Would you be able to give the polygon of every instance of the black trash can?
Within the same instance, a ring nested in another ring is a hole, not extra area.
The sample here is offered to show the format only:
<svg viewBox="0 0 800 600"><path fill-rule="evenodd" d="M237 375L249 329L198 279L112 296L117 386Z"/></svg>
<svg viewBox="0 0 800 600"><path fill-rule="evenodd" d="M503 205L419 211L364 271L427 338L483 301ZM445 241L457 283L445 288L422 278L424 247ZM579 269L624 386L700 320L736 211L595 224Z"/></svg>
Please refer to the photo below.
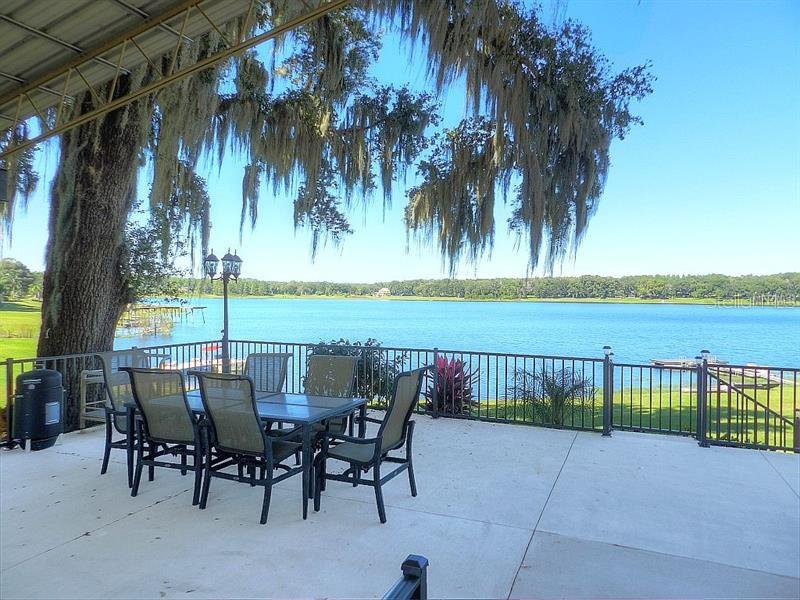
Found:
<svg viewBox="0 0 800 600"><path fill-rule="evenodd" d="M29 442L31 450L39 450L51 447L63 431L63 419L62 412L64 391L62 385L62 377L60 372L47 369L38 369L23 373L16 378L16 393L14 397L12 413L12 439L20 443L24 449Z"/></svg>

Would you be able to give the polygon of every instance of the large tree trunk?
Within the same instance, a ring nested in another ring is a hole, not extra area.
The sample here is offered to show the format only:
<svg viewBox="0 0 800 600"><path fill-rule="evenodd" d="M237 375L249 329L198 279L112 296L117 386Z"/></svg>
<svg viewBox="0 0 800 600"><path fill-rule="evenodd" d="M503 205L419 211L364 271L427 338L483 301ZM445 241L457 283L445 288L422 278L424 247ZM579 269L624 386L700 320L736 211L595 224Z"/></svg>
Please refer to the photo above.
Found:
<svg viewBox="0 0 800 600"><path fill-rule="evenodd" d="M112 348L115 328L128 294L123 271L125 226L132 205L142 149L149 122L150 101L145 99L110 113L100 120L91 122L66 132L61 138L61 152L52 191L49 224L50 239L47 248L43 288L42 324L38 346L38 356L105 351ZM92 107L89 94L75 110L86 112ZM130 83L122 79L117 93L124 93Z"/></svg>

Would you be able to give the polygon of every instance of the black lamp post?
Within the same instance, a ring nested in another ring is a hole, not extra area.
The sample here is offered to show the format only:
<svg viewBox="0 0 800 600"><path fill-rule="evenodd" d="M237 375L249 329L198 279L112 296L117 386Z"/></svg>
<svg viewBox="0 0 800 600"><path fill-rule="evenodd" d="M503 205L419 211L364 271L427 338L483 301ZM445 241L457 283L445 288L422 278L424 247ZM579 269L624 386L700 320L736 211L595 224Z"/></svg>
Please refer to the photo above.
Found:
<svg viewBox="0 0 800 600"><path fill-rule="evenodd" d="M4 203L8 202L7 192L8 192L7 186L8 184L8 170L4 167L0 165L0 203Z"/></svg>
<svg viewBox="0 0 800 600"><path fill-rule="evenodd" d="M204 269L205 273L212 281L216 279L221 279L223 284L223 302L224 310L222 336L222 369L224 373L230 372L229 335L228 302L228 284L231 279L237 280L241 271L242 259L235 253L231 255L230 250L221 259L222 265L222 272L217 274L218 265L220 261L213 252L204 259Z"/></svg>

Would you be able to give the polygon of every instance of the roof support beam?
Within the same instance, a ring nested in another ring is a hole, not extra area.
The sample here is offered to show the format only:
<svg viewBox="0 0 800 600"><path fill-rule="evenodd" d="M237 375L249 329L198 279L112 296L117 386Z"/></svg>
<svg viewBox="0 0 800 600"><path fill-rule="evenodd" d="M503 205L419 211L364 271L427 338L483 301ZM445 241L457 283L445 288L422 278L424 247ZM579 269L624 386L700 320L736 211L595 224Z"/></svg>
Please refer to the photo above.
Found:
<svg viewBox="0 0 800 600"><path fill-rule="evenodd" d="M112 0L124 10L145 20L152 18L150 14L136 6L129 3L124 0ZM192 43L192 38L181 34L176 30L170 26L162 23L157 26L165 31L181 38L188 43Z"/></svg>
<svg viewBox="0 0 800 600"><path fill-rule="evenodd" d="M25 80L12 74L0 71L0 77L2 77L14 81L19 84L25 84ZM62 93L55 90L49 87L45 86L39 86L38 89L45 92L55 96L61 97Z"/></svg>

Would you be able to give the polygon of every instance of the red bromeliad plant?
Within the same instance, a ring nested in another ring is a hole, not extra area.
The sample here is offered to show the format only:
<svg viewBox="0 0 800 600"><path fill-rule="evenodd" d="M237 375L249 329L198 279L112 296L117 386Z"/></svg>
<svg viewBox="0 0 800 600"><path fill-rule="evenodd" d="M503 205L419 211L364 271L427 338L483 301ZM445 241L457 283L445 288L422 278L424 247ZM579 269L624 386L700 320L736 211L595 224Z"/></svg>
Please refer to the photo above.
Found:
<svg viewBox="0 0 800 600"><path fill-rule="evenodd" d="M472 386L476 370L470 371L463 360L453 358L449 360L443 356L439 356L434 367L435 371L427 373L428 383L425 393L426 406L429 411L435 411L441 414L469 414L472 401Z"/></svg>

